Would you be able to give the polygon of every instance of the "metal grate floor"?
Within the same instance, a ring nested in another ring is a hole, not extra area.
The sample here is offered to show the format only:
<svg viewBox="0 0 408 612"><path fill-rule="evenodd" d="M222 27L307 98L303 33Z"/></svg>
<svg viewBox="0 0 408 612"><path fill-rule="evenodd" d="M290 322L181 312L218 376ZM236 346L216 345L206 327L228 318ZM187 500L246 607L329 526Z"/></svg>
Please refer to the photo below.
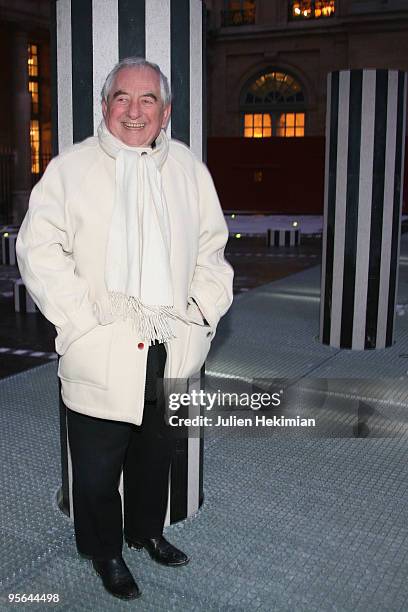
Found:
<svg viewBox="0 0 408 612"><path fill-rule="evenodd" d="M280 378L291 399L286 413L314 412L324 425L315 431L296 429L284 431L276 428L207 428L205 447L205 501L197 516L166 529L168 538L192 555L190 565L177 569L156 566L144 553L124 550L125 557L143 591L142 598L133 604L117 601L106 594L88 562L77 558L71 521L58 510L54 498L59 485L59 445L56 364L52 363L0 381L2 443L0 450L2 468L0 510L3 547L0 581L0 610L16 607L8 602L8 593L59 593L59 604L35 604L36 610L105 611L134 609L158 611L324 611L404 611L408 609L408 409L408 360L400 355L408 354L408 313L397 317L396 345L384 351L350 352L324 347L317 342L320 270L314 268L238 296L229 315L221 322L208 364L208 388L215 389L220 384L246 388L253 378ZM401 265L399 304L408 303L408 266ZM358 420L369 426L367 434L359 438L354 434ZM18 609L33 608L34 604L18 604ZM403 236L403 262L408 243Z"/></svg>

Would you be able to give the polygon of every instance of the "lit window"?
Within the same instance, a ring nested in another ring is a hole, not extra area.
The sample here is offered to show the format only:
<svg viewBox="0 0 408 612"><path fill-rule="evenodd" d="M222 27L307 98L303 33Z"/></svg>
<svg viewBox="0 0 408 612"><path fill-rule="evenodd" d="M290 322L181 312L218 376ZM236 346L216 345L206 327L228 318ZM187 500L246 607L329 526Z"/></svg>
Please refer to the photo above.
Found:
<svg viewBox="0 0 408 612"><path fill-rule="evenodd" d="M282 104L299 103L304 102L304 96L300 85L296 79L289 74L277 71L271 71L260 76L251 84L246 93L244 104Z"/></svg>
<svg viewBox="0 0 408 612"><path fill-rule="evenodd" d="M304 137L304 129L305 113L282 113L279 117L277 123L276 135L282 137Z"/></svg>
<svg viewBox="0 0 408 612"><path fill-rule="evenodd" d="M40 174L40 135L39 120L30 120L30 134L31 156L31 170L32 174Z"/></svg>
<svg viewBox="0 0 408 612"><path fill-rule="evenodd" d="M252 114L246 113L244 117L244 136L248 138L256 137L254 138L270 137L272 134L271 122L271 118L269 114Z"/></svg>
<svg viewBox="0 0 408 612"><path fill-rule="evenodd" d="M29 90L31 97L31 113L35 115L38 114L39 110L39 103L38 82L36 81L29 81Z"/></svg>
<svg viewBox="0 0 408 612"><path fill-rule="evenodd" d="M301 137L305 135L305 99L301 84L292 75L276 70L270 70L255 77L244 89L241 95L241 110L243 114L243 132L245 138L262 138L274 136L283 137Z"/></svg>
<svg viewBox="0 0 408 612"><path fill-rule="evenodd" d="M335 0L291 0L289 4L289 15L291 19L303 19L331 17L335 14Z"/></svg>
<svg viewBox="0 0 408 612"><path fill-rule="evenodd" d="M38 77L38 45L29 43L28 48L28 71L30 76Z"/></svg>

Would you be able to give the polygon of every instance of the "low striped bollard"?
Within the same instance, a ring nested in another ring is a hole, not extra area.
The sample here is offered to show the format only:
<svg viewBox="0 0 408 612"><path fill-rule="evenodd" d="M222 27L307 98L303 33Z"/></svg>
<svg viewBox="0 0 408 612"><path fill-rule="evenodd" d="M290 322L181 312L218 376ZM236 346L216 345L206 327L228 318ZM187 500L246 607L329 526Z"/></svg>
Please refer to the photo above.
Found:
<svg viewBox="0 0 408 612"><path fill-rule="evenodd" d="M14 298L15 312L26 313L32 313L39 312L35 304L27 290L24 284L22 279L17 279L14 283Z"/></svg>
<svg viewBox="0 0 408 612"><path fill-rule="evenodd" d="M299 246L300 244L300 230L291 228L292 229L267 229L267 246L271 247L272 246L282 247Z"/></svg>
<svg viewBox="0 0 408 612"><path fill-rule="evenodd" d="M5 232L1 237L1 241L2 265L16 265L16 253L15 249L17 237L17 233L13 233Z"/></svg>

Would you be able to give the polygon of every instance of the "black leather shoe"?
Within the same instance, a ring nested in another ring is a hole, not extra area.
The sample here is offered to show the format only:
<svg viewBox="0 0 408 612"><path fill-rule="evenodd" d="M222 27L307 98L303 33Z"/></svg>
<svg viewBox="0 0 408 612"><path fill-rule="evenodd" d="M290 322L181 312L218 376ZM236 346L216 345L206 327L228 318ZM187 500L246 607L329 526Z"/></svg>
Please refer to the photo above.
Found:
<svg viewBox="0 0 408 612"><path fill-rule="evenodd" d="M142 549L142 548L146 549L152 559L163 565L170 566L180 566L185 565L190 561L186 554L171 544L162 536L155 538L146 538L138 540L134 539L130 540L126 539L129 548Z"/></svg>
<svg viewBox="0 0 408 612"><path fill-rule="evenodd" d="M101 578L104 586L107 591L114 596L119 598L128 600L137 598L141 595L140 591L122 556L120 556L106 560L102 560L92 559L93 566L96 572Z"/></svg>

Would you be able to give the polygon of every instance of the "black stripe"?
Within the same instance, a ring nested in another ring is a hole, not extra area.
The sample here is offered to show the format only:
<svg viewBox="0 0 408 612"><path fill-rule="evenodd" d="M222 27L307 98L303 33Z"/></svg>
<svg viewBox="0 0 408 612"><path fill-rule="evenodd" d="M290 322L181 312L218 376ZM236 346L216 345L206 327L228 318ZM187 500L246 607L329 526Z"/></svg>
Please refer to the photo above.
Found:
<svg viewBox="0 0 408 612"><path fill-rule="evenodd" d="M344 254L343 286L340 343L340 347L351 348L352 344L352 337L354 313L355 284L358 217L360 160L361 138L362 81L363 70L351 70L350 77L349 121L348 140L347 181L345 231Z"/></svg>
<svg viewBox="0 0 408 612"><path fill-rule="evenodd" d="M23 283L18 286L19 313L27 313L27 297L28 297L26 289Z"/></svg>
<svg viewBox="0 0 408 612"><path fill-rule="evenodd" d="M286 230L284 233L284 245L286 246L290 246L290 240L291 234L290 230Z"/></svg>
<svg viewBox="0 0 408 612"><path fill-rule="evenodd" d="M204 499L204 485L203 487L204 480L203 476L204 470L203 465L204 467L204 430L202 430L200 437L199 454L200 452L199 459L199 497L198 502L199 508L202 504Z"/></svg>
<svg viewBox="0 0 408 612"><path fill-rule="evenodd" d="M64 511L68 516L70 511L69 494L69 482L68 459L67 425L67 410L62 400L61 393L61 383L59 379L59 405L60 427L61 464L61 488L59 492L59 499L58 501L60 509Z"/></svg>
<svg viewBox="0 0 408 612"><path fill-rule="evenodd" d="M328 198L326 228L326 253L321 254L326 260L325 275L325 289L323 307L323 325L322 342L326 344L330 344L331 311L332 301L333 269L334 251L334 235L337 179L336 172L337 159L338 127L339 91L339 71L331 73L331 94L329 134L326 134L326 138L329 138L329 159L326 177L328 184Z"/></svg>
<svg viewBox="0 0 408 612"><path fill-rule="evenodd" d="M9 237L5 237L4 239L3 237L4 243L4 260L5 265L10 265L10 242Z"/></svg>
<svg viewBox="0 0 408 612"><path fill-rule="evenodd" d="M387 125L388 70L376 70L374 145L372 190L370 241L368 276L365 335L365 349L375 348L377 332L380 282L382 235L383 225L384 193Z"/></svg>
<svg viewBox="0 0 408 612"><path fill-rule="evenodd" d="M187 499L188 477L188 445L187 428L183 427L178 427L177 429L180 435L185 437L176 440L174 453L171 465L170 486L170 522L174 523L187 517Z"/></svg>
<svg viewBox="0 0 408 612"><path fill-rule="evenodd" d="M267 246L271 246L271 231L269 228L267 231Z"/></svg>
<svg viewBox="0 0 408 612"><path fill-rule="evenodd" d="M119 60L132 56L145 57L145 48L146 44L145 37L145 0L118 0L118 27L119 49Z"/></svg>
<svg viewBox="0 0 408 612"><path fill-rule="evenodd" d="M56 12L56 4L57 0L54 0L51 4L50 27L50 57L51 65L50 69L51 73L51 96L52 104L51 102L52 148L52 156L56 156L58 153L58 102L57 79L57 35Z"/></svg>
<svg viewBox="0 0 408 612"><path fill-rule="evenodd" d="M397 114L396 139L396 151L394 181L394 193L391 248L389 289L387 321L386 346L392 345L393 341L395 314L395 302L397 286L397 277L399 236L401 225L401 207L402 203L401 182L402 174L404 170L402 166L403 153L405 144L404 125L404 95L405 73L400 71L398 75L398 91Z"/></svg>
<svg viewBox="0 0 408 612"><path fill-rule="evenodd" d="M275 230L274 233L274 246L280 246L280 234L279 230Z"/></svg>
<svg viewBox="0 0 408 612"><path fill-rule="evenodd" d="M300 233L301 232L297 231L295 233L295 243L297 247L300 243Z"/></svg>
<svg viewBox="0 0 408 612"><path fill-rule="evenodd" d="M73 117L73 142L79 142L93 134L93 62L92 53L93 49L92 36L92 0L71 0L72 56L72 95Z"/></svg>
<svg viewBox="0 0 408 612"><path fill-rule="evenodd" d="M202 132L203 140L202 157L205 164L207 160L207 62L206 58L207 50L207 11L205 2L202 2Z"/></svg>
<svg viewBox="0 0 408 612"><path fill-rule="evenodd" d="M190 144L190 0L171 0L171 84L173 100L171 124L172 137L183 142L189 146Z"/></svg>

